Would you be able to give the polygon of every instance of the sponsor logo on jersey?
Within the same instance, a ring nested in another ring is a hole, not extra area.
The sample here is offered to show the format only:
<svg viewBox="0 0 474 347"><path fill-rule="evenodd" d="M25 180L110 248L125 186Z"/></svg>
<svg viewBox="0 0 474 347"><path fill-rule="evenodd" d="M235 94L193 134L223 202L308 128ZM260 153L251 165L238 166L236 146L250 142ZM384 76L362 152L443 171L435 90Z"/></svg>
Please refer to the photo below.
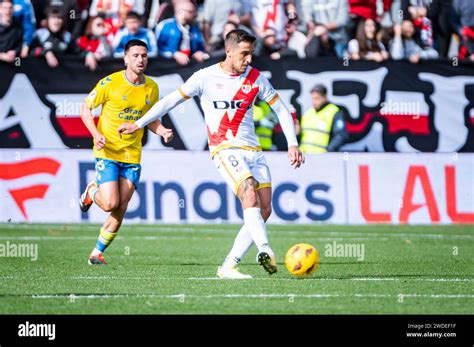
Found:
<svg viewBox="0 0 474 347"><path fill-rule="evenodd" d="M214 108L217 109L249 109L252 107L252 103L251 103L247 100L232 100L230 101L213 101Z"/></svg>
<svg viewBox="0 0 474 347"><path fill-rule="evenodd" d="M125 108L123 111L123 112L118 113L118 118L120 119L127 120L131 120L135 121L139 119L142 116L143 110L137 110L129 108Z"/></svg>

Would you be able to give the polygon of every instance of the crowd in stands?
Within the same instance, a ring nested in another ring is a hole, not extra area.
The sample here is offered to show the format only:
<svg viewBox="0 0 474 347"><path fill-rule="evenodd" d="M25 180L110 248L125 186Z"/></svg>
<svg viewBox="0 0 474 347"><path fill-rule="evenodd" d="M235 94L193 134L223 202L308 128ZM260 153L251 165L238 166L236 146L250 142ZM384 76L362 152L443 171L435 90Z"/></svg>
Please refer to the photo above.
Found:
<svg viewBox="0 0 474 347"><path fill-rule="evenodd" d="M125 44L131 39L141 39L148 45L150 57L162 57L175 60L179 65L185 65L193 61L202 62L212 57L225 56L224 37L231 30L239 28L249 31L258 38L254 54L276 60L292 55L301 59L324 56L335 56L342 59L384 61L388 59L405 59L417 64L420 60L458 57L458 59L474 61L474 0L200 0L30 0L0 0L0 60L12 64L17 57L36 57L45 59L51 68L58 66L62 55L80 55L89 69L95 70L102 58L123 57Z"/></svg>

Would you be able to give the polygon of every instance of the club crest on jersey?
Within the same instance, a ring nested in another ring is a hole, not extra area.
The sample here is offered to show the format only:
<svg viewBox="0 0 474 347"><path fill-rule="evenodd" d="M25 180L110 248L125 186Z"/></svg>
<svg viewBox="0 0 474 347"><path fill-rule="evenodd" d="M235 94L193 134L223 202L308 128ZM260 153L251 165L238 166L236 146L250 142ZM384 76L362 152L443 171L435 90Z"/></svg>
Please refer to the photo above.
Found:
<svg viewBox="0 0 474 347"><path fill-rule="evenodd" d="M252 85L248 84L243 84L241 88L244 93L247 94L252 90Z"/></svg>
<svg viewBox="0 0 474 347"><path fill-rule="evenodd" d="M150 105L151 101L149 95L147 95L146 98L145 103L148 105Z"/></svg>

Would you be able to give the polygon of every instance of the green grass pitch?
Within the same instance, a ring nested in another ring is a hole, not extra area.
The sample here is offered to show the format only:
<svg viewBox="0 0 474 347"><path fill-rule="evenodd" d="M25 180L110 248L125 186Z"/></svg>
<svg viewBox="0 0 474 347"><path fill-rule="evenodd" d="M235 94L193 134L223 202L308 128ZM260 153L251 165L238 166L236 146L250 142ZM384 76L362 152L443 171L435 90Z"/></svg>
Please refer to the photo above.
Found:
<svg viewBox="0 0 474 347"><path fill-rule="evenodd" d="M239 268L255 277L248 280L220 280L215 277L217 267L226 255L240 226L219 224L207 225L124 225L115 241L105 254L109 266L87 266L87 256L95 243L99 225L76 225L0 224L0 244L38 244L38 259L32 262L29 258L0 257L0 314L282 314L474 314L474 229L473 225L459 226L391 226L269 225L269 238L277 256L279 272L270 277L255 262L255 248L247 256ZM314 244L321 256L321 265L311 277L304 279L293 278L287 271L283 263L286 250L299 241ZM354 257L330 257L326 250L334 241L338 244L358 244L364 246L364 260L358 260Z"/></svg>

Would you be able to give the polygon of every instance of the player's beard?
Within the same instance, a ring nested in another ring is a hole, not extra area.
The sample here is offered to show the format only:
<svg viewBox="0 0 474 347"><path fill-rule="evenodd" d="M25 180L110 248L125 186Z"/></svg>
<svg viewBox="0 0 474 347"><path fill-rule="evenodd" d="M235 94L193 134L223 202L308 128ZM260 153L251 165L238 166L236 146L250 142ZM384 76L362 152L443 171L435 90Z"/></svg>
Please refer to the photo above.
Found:
<svg viewBox="0 0 474 347"><path fill-rule="evenodd" d="M144 65L141 67L137 66L139 65L134 66L134 68L132 70L135 74L140 75L144 74L145 71L147 66L146 64L142 64Z"/></svg>
<svg viewBox="0 0 474 347"><path fill-rule="evenodd" d="M247 69L247 65L243 64L238 64L236 69L234 66L234 70L238 72L239 74L243 74L246 70Z"/></svg>

